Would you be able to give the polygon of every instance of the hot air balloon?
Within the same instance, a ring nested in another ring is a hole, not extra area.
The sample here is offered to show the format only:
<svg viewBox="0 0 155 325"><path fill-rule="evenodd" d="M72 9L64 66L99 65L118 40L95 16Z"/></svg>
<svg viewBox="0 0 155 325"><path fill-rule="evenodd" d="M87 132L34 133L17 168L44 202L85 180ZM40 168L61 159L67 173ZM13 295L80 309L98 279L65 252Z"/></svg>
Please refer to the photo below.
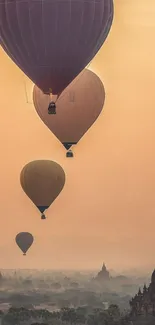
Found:
<svg viewBox="0 0 155 325"><path fill-rule="evenodd" d="M25 254L26 256L26 253L31 246L34 240L34 239L31 233L27 232L22 232L18 233L15 239L18 246L22 251L24 256Z"/></svg>
<svg viewBox="0 0 155 325"><path fill-rule="evenodd" d="M24 191L36 206L42 214L40 219L46 219L44 212L54 201L63 189L65 182L65 175L64 171L60 165L53 161L47 160L37 160L28 163L22 170L20 176L20 182L22 187Z"/></svg>
<svg viewBox="0 0 155 325"><path fill-rule="evenodd" d="M95 1L91 0L83 1L85 0L78 1L72 0L68 1L42 0L33 0L17 1L0 0L0 43L4 50L8 55L17 65L44 93L52 94L56 97L51 97L52 105L54 110L54 103L59 95L88 64L96 54L104 42L110 30L113 19L113 0L101 0Z"/></svg>
<svg viewBox="0 0 155 325"><path fill-rule="evenodd" d="M104 87L101 81L97 75L91 71L86 68L66 89L59 98L57 102L57 112L56 116L48 115L47 108L48 103L49 105L49 97L42 92L37 86L34 86L33 95L33 100L35 108L38 114L42 120L64 146L68 150L72 145L77 143L91 126L95 121L101 112L104 104L105 98L105 92ZM73 154L70 150L67 154L67 157L72 157Z"/></svg>

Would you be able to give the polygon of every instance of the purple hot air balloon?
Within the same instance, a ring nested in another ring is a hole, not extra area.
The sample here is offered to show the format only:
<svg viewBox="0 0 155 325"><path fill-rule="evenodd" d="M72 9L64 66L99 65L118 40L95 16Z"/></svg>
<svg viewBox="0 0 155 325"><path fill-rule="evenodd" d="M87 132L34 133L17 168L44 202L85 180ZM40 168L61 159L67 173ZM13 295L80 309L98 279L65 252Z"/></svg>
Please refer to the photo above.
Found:
<svg viewBox="0 0 155 325"><path fill-rule="evenodd" d="M98 51L104 42L108 34L112 24L113 16L113 0L65 0L61 1L57 0L0 0L0 39L1 45L5 51L9 56L32 81L45 93L51 93L58 96L83 69L92 59Z"/></svg>

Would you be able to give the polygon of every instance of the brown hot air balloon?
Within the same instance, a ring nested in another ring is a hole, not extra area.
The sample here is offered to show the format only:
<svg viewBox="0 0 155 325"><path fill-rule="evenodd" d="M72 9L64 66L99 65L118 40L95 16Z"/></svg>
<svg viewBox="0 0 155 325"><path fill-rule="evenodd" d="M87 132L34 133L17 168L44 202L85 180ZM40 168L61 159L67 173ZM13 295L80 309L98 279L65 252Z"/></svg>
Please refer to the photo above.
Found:
<svg viewBox="0 0 155 325"><path fill-rule="evenodd" d="M38 160L27 163L22 170L20 176L20 182L22 187L24 191L36 206L42 214L42 219L45 219L44 211L50 206L60 193L64 187L65 181L65 175L64 171L60 165L53 161L47 160Z"/></svg>
<svg viewBox="0 0 155 325"><path fill-rule="evenodd" d="M15 240L19 248L22 250L24 256L25 254L26 256L26 253L33 243L34 239L32 234L28 232L21 232L17 234Z"/></svg>
<svg viewBox="0 0 155 325"><path fill-rule="evenodd" d="M105 92L103 84L97 75L91 71L87 69L85 69L66 89L59 98L57 102L57 115L49 115L47 109L50 101L50 97L42 92L35 84L33 94L33 100L35 108L38 114L42 120L64 146L68 150L72 145L77 143L87 131L96 120L101 112L104 104L105 98Z"/></svg>

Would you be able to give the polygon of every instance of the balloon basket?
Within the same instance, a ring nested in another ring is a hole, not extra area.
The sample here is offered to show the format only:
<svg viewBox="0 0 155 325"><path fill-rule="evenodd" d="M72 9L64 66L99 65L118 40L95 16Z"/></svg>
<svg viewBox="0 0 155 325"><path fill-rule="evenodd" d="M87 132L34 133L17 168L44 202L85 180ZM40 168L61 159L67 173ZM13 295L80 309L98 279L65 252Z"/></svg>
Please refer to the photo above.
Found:
<svg viewBox="0 0 155 325"><path fill-rule="evenodd" d="M56 104L53 102L51 102L48 107L48 114L52 114L52 115L56 114Z"/></svg>
<svg viewBox="0 0 155 325"><path fill-rule="evenodd" d="M67 158L73 158L74 156L72 151L71 150L67 152L66 155Z"/></svg>
<svg viewBox="0 0 155 325"><path fill-rule="evenodd" d="M43 213L43 215L41 215L41 219L44 220L46 219L46 217Z"/></svg>
<svg viewBox="0 0 155 325"><path fill-rule="evenodd" d="M23 256L26 256L26 253L24 253Z"/></svg>

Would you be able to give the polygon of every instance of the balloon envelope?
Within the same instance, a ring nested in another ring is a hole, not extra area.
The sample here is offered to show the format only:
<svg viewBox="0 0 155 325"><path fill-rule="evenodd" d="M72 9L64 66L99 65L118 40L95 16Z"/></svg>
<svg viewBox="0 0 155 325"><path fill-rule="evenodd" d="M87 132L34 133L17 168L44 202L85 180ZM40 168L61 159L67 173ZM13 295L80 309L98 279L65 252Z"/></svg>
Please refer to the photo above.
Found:
<svg viewBox="0 0 155 325"><path fill-rule="evenodd" d="M35 108L38 114L42 120L60 141L64 145L66 149L70 148L72 144L76 144L87 131L95 121L101 112L104 104L105 98L105 92L104 87L101 81L97 75L91 71L86 68L66 89L59 98L57 102L56 109L56 115L49 115L47 108L49 104L50 100L50 96L46 95L36 86L34 86L33 95L33 100Z"/></svg>
<svg viewBox="0 0 155 325"><path fill-rule="evenodd" d="M27 195L37 207L42 214L53 202L60 193L64 186L65 182L65 175L64 171L60 165L53 161L47 160L37 160L28 163L22 170L20 176L20 182L22 187L24 191Z"/></svg>
<svg viewBox="0 0 155 325"><path fill-rule="evenodd" d="M26 253L31 246L34 240L33 235L28 232L22 232L18 233L15 239L18 246L22 251L25 255Z"/></svg>
<svg viewBox="0 0 155 325"><path fill-rule="evenodd" d="M23 1L19 0L0 0L0 41L3 48L10 57L21 69L42 91L47 92L51 89L53 94L60 94L69 84L89 63L98 51L104 42L108 34L112 24L113 18L113 0L99 0L95 1L91 0L84 1L84 0L79 1L73 0L68 1L42 0L27 0Z"/></svg>

